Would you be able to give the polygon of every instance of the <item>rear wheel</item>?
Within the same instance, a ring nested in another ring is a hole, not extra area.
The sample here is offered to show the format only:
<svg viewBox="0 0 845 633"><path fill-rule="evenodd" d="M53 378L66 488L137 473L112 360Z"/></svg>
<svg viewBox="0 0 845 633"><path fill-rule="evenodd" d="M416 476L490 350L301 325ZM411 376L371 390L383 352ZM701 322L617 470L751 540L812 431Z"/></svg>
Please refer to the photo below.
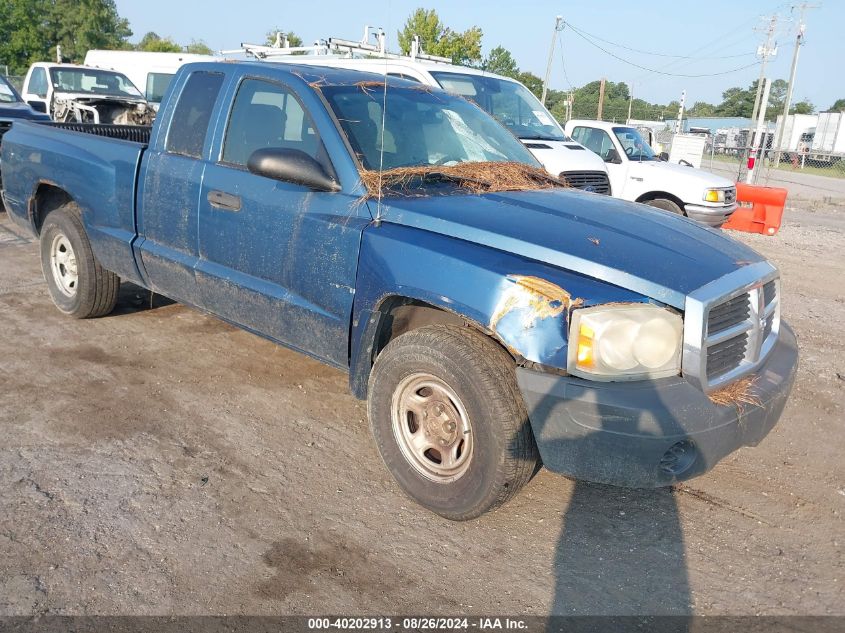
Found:
<svg viewBox="0 0 845 633"><path fill-rule="evenodd" d="M664 198L658 198L644 202L644 204L680 215L685 215L685 213L681 206L671 200Z"/></svg>
<svg viewBox="0 0 845 633"><path fill-rule="evenodd" d="M390 472L405 492L423 506L449 519L462 520L474 518L500 505L515 495L534 473L539 458L524 403L516 384L513 359L490 339L467 328L437 325L421 328L402 335L390 343L377 358L370 380L368 407L371 426L378 449Z"/></svg>
<svg viewBox="0 0 845 633"><path fill-rule="evenodd" d="M42 227L40 238L42 268L52 300L60 311L75 318L88 318L102 316L111 312L116 304L120 282L119 277L101 266L95 258L83 226L77 205L68 203L48 214Z"/></svg>

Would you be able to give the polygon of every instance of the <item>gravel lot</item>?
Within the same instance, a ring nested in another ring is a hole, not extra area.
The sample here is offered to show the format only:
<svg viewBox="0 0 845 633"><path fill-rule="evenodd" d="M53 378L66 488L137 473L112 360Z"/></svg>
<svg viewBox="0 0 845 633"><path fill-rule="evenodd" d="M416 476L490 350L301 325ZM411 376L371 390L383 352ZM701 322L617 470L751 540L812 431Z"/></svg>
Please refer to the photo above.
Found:
<svg viewBox="0 0 845 633"><path fill-rule="evenodd" d="M775 238L735 234L779 264L784 278L784 315L798 333L802 356L797 385L780 425L759 447L740 450L709 474L673 489L636 491L580 483L542 471L514 502L479 520L456 525L420 509L402 495L382 465L369 436L364 405L348 394L346 375L213 319L125 284L116 313L91 322L65 319L51 305L40 270L36 244L25 240L0 213L0 435L0 614L394 614L398 613L477 614L845 614L843 556L845 497L845 343L845 207L790 208L784 228Z"/></svg>

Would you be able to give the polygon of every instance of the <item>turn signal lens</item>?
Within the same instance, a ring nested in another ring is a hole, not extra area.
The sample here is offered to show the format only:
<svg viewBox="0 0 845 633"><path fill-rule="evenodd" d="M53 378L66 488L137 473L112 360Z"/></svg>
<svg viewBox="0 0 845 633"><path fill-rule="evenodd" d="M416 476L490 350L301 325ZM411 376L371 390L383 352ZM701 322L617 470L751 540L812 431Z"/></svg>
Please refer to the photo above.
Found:
<svg viewBox="0 0 845 633"><path fill-rule="evenodd" d="M709 189L705 191L704 200L708 202L724 202L725 196L724 190Z"/></svg>

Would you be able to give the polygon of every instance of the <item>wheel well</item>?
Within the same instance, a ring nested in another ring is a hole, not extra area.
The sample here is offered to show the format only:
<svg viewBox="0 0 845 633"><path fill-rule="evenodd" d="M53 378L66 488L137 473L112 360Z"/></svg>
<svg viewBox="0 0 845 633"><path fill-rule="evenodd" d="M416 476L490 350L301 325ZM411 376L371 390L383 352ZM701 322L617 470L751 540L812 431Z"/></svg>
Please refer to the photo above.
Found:
<svg viewBox="0 0 845 633"><path fill-rule="evenodd" d="M47 183L40 183L30 202L30 213L36 233L40 234L41 228L46 217L50 212L72 201L72 199L66 191L54 185Z"/></svg>
<svg viewBox="0 0 845 633"><path fill-rule="evenodd" d="M381 326L377 332L373 347L373 359L377 356L390 341L407 332L430 325L441 324L448 324L464 326L472 326L471 322L458 315L425 302L404 297L393 297L383 302L379 309L384 315Z"/></svg>
<svg viewBox="0 0 845 633"><path fill-rule="evenodd" d="M654 191L643 194L638 199L637 197L636 202L643 203L653 200L663 198L671 201L678 205L683 212L685 208L684 202L676 196L667 192L659 191Z"/></svg>

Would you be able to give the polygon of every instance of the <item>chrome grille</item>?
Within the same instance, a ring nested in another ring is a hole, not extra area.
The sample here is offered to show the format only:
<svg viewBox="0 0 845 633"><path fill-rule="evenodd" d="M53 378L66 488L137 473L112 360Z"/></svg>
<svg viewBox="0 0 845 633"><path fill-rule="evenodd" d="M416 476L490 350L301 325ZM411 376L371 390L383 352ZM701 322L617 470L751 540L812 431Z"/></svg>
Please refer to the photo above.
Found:
<svg viewBox="0 0 845 633"><path fill-rule="evenodd" d="M690 294L686 301L685 318L683 372L692 382L696 382L707 392L754 371L765 358L777 340L780 318L780 294L777 270L765 261L740 269Z"/></svg>
<svg viewBox="0 0 845 633"><path fill-rule="evenodd" d="M563 172L558 176L571 187L606 195L610 195L610 184L607 174L601 172L591 171L571 171L567 172Z"/></svg>

